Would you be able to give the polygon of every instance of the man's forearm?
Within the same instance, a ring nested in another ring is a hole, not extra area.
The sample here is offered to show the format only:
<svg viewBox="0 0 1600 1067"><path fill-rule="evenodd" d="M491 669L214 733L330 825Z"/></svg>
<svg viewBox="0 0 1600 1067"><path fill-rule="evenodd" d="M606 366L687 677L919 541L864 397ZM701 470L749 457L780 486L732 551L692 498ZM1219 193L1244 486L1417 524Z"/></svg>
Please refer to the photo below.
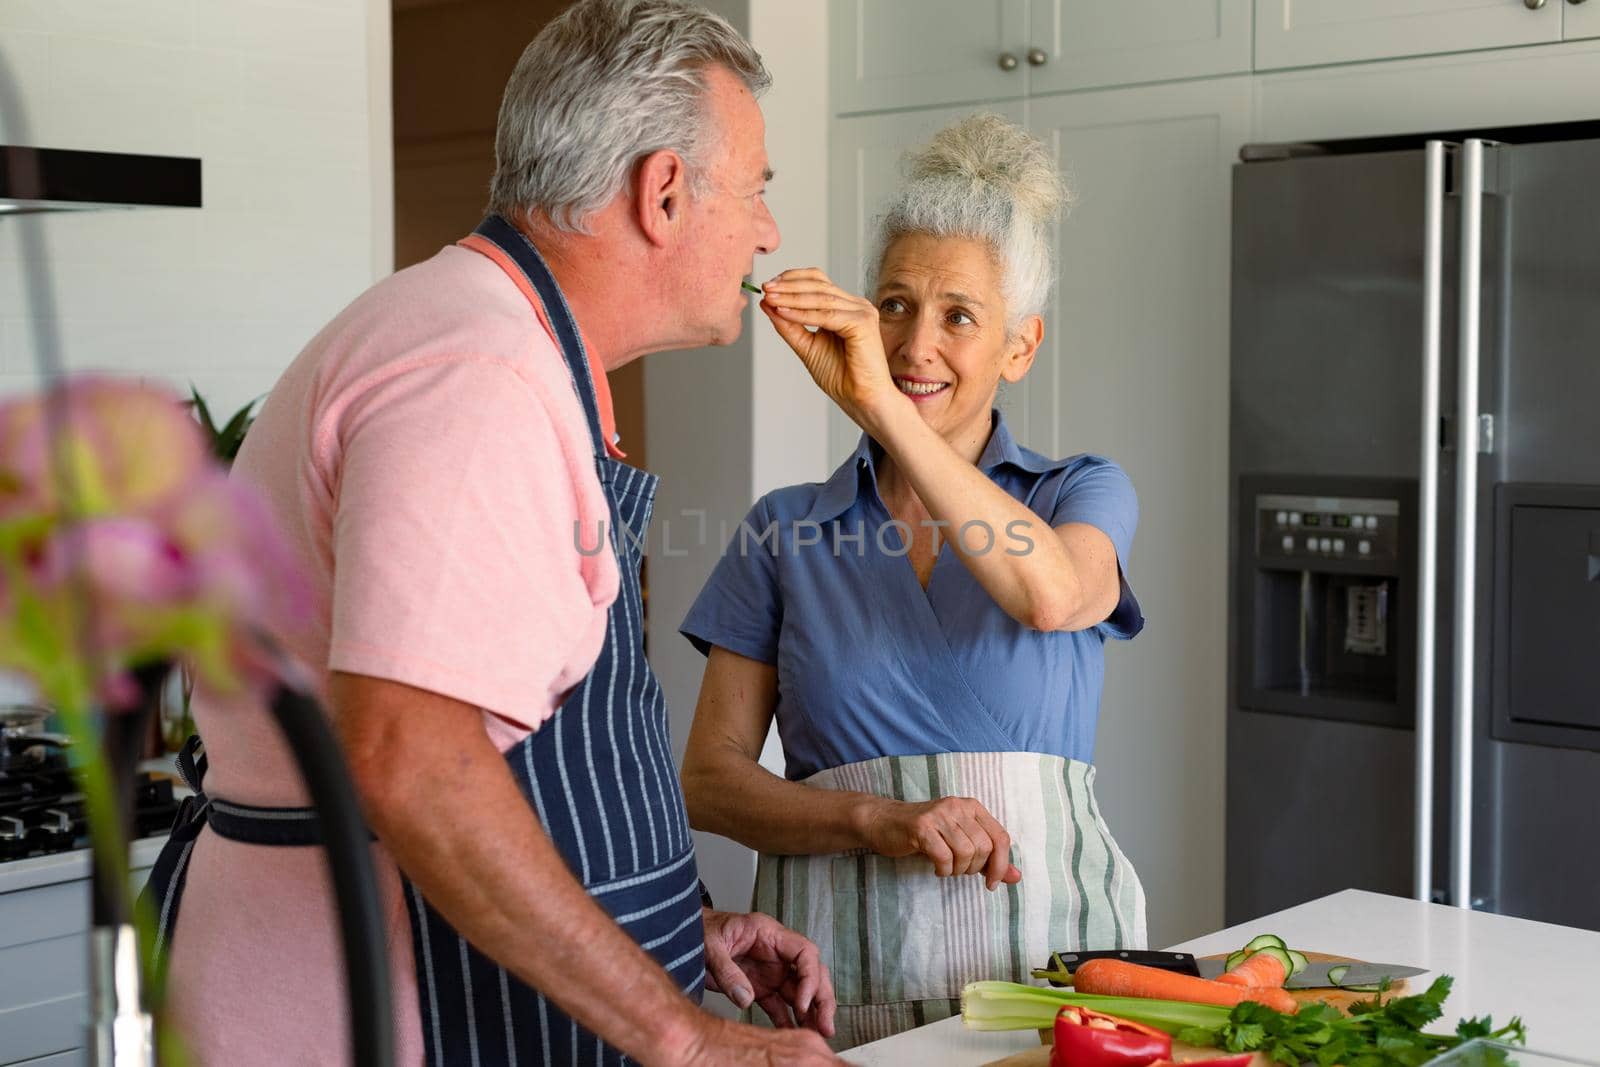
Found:
<svg viewBox="0 0 1600 1067"><path fill-rule="evenodd" d="M671 1064L693 1039L697 1010L662 968L613 922L573 877L484 732L477 712L449 701L455 707L390 708L389 724L406 723L403 730L385 726L360 736L351 756L370 822L381 841L435 909L468 941L610 1044L645 1064ZM378 699L403 701L414 689L396 694L384 689Z"/></svg>

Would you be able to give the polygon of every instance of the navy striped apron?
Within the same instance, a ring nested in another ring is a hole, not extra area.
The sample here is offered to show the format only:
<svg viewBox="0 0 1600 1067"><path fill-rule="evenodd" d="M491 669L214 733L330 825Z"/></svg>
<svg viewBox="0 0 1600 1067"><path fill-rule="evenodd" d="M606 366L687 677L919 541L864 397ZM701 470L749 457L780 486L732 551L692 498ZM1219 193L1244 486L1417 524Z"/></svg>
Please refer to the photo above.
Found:
<svg viewBox="0 0 1600 1067"><path fill-rule="evenodd" d="M705 981L702 905L687 816L672 756L665 698L644 654L640 563L658 478L610 458L606 451L589 363L570 310L537 250L521 233L499 216L490 216L474 232L504 253L532 286L560 345L588 423L600 481L610 506L609 538L622 577L598 660L550 720L505 754L511 773L574 874L595 900L699 1002ZM479 953L451 928L407 882L424 1035L429 1067L570 1064L620 1065L631 1062ZM579 543L593 547L597 531L583 531Z"/></svg>
<svg viewBox="0 0 1600 1067"><path fill-rule="evenodd" d="M589 363L569 308L536 248L504 219L490 215L474 233L504 255L489 257L504 269L520 271L541 305L561 348L588 424L600 482L609 503L610 520L604 533L618 560L620 584L598 660L550 719L504 755L528 804L585 890L698 1002L705 988L704 937L699 879L672 751L665 698L644 654L640 564L658 478L610 458L606 450ZM536 1065L623 1065L631 1062L475 949L438 914L409 880L405 880L427 1067L532 1067ZM205 759L193 737L178 763L195 796L185 801L143 893L158 919L156 954L163 963L171 942L192 845L205 826L232 840L271 846L318 846L322 838L312 809L257 808L209 798L202 792ZM595 551L600 531L580 531L580 549Z"/></svg>

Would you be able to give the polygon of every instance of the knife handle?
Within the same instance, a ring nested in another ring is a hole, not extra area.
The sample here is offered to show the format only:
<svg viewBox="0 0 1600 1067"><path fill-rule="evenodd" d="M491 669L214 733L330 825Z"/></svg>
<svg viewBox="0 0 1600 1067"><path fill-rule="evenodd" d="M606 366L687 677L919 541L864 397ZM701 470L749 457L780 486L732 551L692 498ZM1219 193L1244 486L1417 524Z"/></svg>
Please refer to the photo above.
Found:
<svg viewBox="0 0 1600 1067"><path fill-rule="evenodd" d="M1057 960L1070 971L1074 971L1085 962L1097 959L1112 959L1198 977L1199 969L1192 954L1188 953L1142 950L1106 949L1102 950L1063 952L1056 953L1045 969L1049 969ZM1063 985L1055 980L1051 980L1051 985Z"/></svg>

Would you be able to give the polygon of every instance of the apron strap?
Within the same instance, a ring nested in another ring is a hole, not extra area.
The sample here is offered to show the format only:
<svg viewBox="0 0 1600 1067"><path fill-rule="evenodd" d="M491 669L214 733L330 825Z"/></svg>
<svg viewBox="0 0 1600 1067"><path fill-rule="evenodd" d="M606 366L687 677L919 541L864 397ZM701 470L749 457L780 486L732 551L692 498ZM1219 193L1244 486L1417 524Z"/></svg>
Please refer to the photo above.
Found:
<svg viewBox="0 0 1600 1067"><path fill-rule="evenodd" d="M323 841L320 819L315 809L308 807L268 807L240 804L209 797L202 788L208 765L203 743L198 735L191 735L177 756L177 767L184 782L194 795L183 800L172 832L192 841L198 835L201 827L207 825L221 837L246 844L297 847L321 845Z"/></svg>
<svg viewBox="0 0 1600 1067"><path fill-rule="evenodd" d="M530 240L502 216L491 213L474 229L474 235L497 247L521 272L542 305L545 317L560 346L576 393L583 409L597 459L605 460L608 456L596 391L591 375L590 365L580 332L566 300L542 256Z"/></svg>

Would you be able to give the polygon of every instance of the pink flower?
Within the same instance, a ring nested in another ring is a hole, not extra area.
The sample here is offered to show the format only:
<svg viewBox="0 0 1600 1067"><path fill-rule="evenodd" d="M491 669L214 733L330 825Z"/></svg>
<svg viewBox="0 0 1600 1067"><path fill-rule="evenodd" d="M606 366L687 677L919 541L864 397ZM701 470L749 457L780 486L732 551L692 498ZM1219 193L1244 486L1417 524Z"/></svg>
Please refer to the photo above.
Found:
<svg viewBox="0 0 1600 1067"><path fill-rule="evenodd" d="M207 683L222 690L265 681L259 634L281 638L312 616L311 587L265 504L250 487L231 481L209 456L199 429L174 396L145 386L100 377L71 381L50 397L29 397L0 404L0 666L18 668L68 695L95 689L108 706L123 706L130 695L128 670L143 664L180 658L191 662Z"/></svg>
<svg viewBox="0 0 1600 1067"><path fill-rule="evenodd" d="M89 516L125 514L151 508L173 498L208 465L208 454L200 429L172 394L138 383L102 377L84 377L57 387L61 391L24 397L0 404L0 519L25 510L62 511Z"/></svg>

